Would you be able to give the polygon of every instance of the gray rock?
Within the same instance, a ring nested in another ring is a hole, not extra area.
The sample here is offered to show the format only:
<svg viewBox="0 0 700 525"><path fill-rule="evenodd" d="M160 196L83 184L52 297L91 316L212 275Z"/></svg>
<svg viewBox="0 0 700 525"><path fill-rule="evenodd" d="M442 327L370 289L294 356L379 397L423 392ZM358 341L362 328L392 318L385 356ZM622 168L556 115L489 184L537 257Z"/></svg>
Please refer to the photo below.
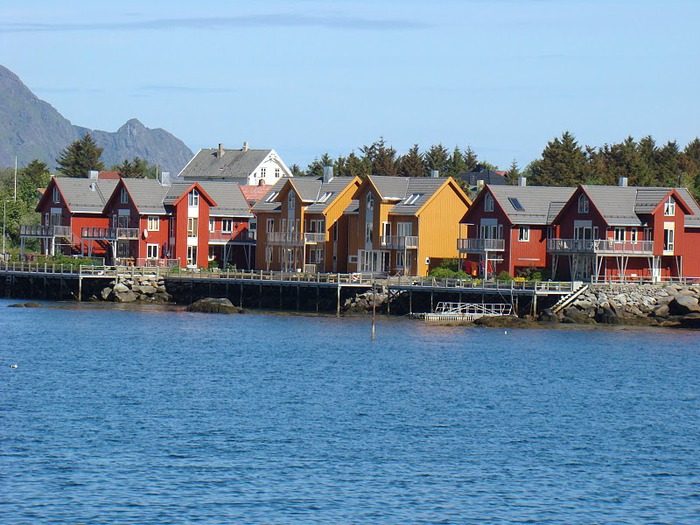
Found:
<svg viewBox="0 0 700 525"><path fill-rule="evenodd" d="M208 313L221 313L228 314L241 313L242 309L235 306L231 303L231 301L225 298L205 298L194 302L185 309L189 312Z"/></svg>
<svg viewBox="0 0 700 525"><path fill-rule="evenodd" d="M112 288L108 287L104 287L100 293L100 296L102 300L107 301L112 293Z"/></svg>
<svg viewBox="0 0 700 525"><path fill-rule="evenodd" d="M700 313L700 306L697 299L691 296L683 295L677 295L669 304L669 310L671 315L686 315L690 313Z"/></svg>
<svg viewBox="0 0 700 525"><path fill-rule="evenodd" d="M666 304L661 304L653 310L653 314L656 318L657 317L665 318L669 316L669 306Z"/></svg>
<svg viewBox="0 0 700 525"><path fill-rule="evenodd" d="M137 301L138 295L130 290L124 292L120 292L114 293L115 302L126 303Z"/></svg>
<svg viewBox="0 0 700 525"><path fill-rule="evenodd" d="M153 295L157 292L157 288L150 285L143 285L140 287L141 293L149 295Z"/></svg>
<svg viewBox="0 0 700 525"><path fill-rule="evenodd" d="M115 294L124 293L130 291L129 287L123 283L117 283L116 285L115 283L113 290Z"/></svg>

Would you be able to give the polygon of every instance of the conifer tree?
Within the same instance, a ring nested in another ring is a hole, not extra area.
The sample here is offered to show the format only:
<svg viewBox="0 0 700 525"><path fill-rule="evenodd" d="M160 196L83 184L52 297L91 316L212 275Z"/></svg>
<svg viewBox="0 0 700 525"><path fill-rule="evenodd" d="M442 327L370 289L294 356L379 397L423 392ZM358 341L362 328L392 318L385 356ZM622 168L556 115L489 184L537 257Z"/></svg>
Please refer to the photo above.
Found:
<svg viewBox="0 0 700 525"><path fill-rule="evenodd" d="M441 144L433 145L425 154L425 163L428 171L438 170L442 176L449 170L450 160L450 155L448 150Z"/></svg>
<svg viewBox="0 0 700 525"><path fill-rule="evenodd" d="M414 144L414 146L409 149L408 153L400 157L398 163L398 174L403 177L421 177L425 176L427 171L424 163L422 154L420 153L418 144Z"/></svg>
<svg viewBox="0 0 700 525"><path fill-rule="evenodd" d="M75 141L65 149L61 153L60 157L55 160L59 163L58 171L68 177L87 177L89 171L94 170L100 171L106 169L100 158L104 149L99 147L92 138L90 134L86 133L82 139Z"/></svg>

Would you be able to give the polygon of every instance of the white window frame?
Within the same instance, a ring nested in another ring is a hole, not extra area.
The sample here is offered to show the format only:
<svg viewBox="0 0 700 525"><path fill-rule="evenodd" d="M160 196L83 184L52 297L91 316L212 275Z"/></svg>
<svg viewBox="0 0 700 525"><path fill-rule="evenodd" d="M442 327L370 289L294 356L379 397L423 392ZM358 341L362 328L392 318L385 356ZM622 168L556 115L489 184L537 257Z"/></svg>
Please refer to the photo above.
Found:
<svg viewBox="0 0 700 525"><path fill-rule="evenodd" d="M634 245L637 244L638 240L638 231L635 227L630 230L630 243Z"/></svg>
<svg viewBox="0 0 700 525"><path fill-rule="evenodd" d="M589 200L586 194L581 194L578 199L578 213L581 214L587 214L589 211Z"/></svg>
<svg viewBox="0 0 700 525"><path fill-rule="evenodd" d="M187 265L191 267L196 267L197 263L197 246L195 245L188 245L187 248Z"/></svg>
<svg viewBox="0 0 700 525"><path fill-rule="evenodd" d="M260 176L261 178L265 178L266 174L266 168L264 167L263 166L260 170Z"/></svg>
<svg viewBox="0 0 700 525"><path fill-rule="evenodd" d="M214 218L210 218L209 221L209 227L208 231L211 233L215 232L216 230L216 222Z"/></svg>
<svg viewBox="0 0 700 525"><path fill-rule="evenodd" d="M148 243L146 247L146 251L147 259L158 259L159 257L159 245L157 244L152 244Z"/></svg>
<svg viewBox="0 0 700 525"><path fill-rule="evenodd" d="M519 227L519 234L518 241L521 242L529 242L530 240L530 226L528 225L524 225Z"/></svg>
<svg viewBox="0 0 700 525"><path fill-rule="evenodd" d="M123 204L128 204L129 200L128 195L128 191L123 187L121 188L120 197L120 203Z"/></svg>
<svg viewBox="0 0 700 525"><path fill-rule="evenodd" d="M275 168L275 178L279 178L280 176L281 172L279 168Z"/></svg>
<svg viewBox="0 0 700 525"><path fill-rule="evenodd" d="M60 192L57 186L56 185L53 187L52 196L52 202L55 203L59 203L60 201Z"/></svg>
<svg viewBox="0 0 700 525"><path fill-rule="evenodd" d="M671 216L675 216L676 210L676 203L673 197L669 196L667 200L665 201L664 206L664 216L671 217Z"/></svg>
<svg viewBox="0 0 700 525"><path fill-rule="evenodd" d="M626 233L626 229L623 227L615 227L614 230L614 242L619 244L625 242Z"/></svg>
<svg viewBox="0 0 700 525"><path fill-rule="evenodd" d="M194 238L198 237L198 217L189 217L187 225L187 238Z"/></svg>
<svg viewBox="0 0 700 525"><path fill-rule="evenodd" d="M267 234L274 232L274 218L268 218L266 221L266 233L269 233Z"/></svg>
<svg viewBox="0 0 700 525"><path fill-rule="evenodd" d="M494 210L494 200L493 196L489 193L486 193L484 199L484 211L487 212L493 212Z"/></svg>
<svg viewBox="0 0 700 525"><path fill-rule="evenodd" d="M191 207L198 207L199 205L199 201L200 195L197 189L195 188L194 187L188 195L188 206Z"/></svg>
<svg viewBox="0 0 700 525"><path fill-rule="evenodd" d="M147 227L148 231L159 231L160 217L156 216L148 216L147 221Z"/></svg>
<svg viewBox="0 0 700 525"><path fill-rule="evenodd" d="M221 220L221 229L222 233L232 233L233 229L233 219L229 218L225 218Z"/></svg>

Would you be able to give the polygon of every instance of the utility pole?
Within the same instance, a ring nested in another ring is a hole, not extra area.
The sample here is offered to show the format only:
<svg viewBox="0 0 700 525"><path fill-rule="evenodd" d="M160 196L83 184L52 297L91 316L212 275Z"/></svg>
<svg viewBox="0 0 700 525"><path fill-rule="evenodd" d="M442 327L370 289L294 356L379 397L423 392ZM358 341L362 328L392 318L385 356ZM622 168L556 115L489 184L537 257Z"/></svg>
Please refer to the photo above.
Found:
<svg viewBox="0 0 700 525"><path fill-rule="evenodd" d="M15 159L14 180L14 200L16 203L17 197L17 181L18 163L18 159L16 154ZM4 254L4 249L3 252Z"/></svg>

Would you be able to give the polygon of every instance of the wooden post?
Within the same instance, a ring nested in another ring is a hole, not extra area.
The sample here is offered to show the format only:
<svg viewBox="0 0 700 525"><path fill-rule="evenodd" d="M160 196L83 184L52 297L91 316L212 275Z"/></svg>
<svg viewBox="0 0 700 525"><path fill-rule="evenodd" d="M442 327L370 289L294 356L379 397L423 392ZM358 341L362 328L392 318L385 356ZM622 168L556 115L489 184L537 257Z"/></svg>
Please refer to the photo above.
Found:
<svg viewBox="0 0 700 525"><path fill-rule="evenodd" d="M340 317L341 305L341 287L339 275L337 277L337 311L336 313L337 317Z"/></svg>
<svg viewBox="0 0 700 525"><path fill-rule="evenodd" d="M372 304L373 302L372 311L372 317L371 336L371 340L374 341L375 339L376 314L376 280L372 284Z"/></svg>

